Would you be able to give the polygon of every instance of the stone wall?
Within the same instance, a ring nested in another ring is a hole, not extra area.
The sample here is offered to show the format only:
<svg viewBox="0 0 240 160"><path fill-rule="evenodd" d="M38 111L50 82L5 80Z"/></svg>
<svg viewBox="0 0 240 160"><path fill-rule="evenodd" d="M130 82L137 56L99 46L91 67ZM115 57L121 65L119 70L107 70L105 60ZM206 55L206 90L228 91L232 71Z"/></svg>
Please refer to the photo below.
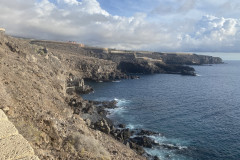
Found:
<svg viewBox="0 0 240 160"><path fill-rule="evenodd" d="M28 142L23 136L19 134L17 129L15 127L8 119L4 112L0 109L0 159L3 160L7 160L5 159L12 160L16 160L14 159L23 160L39 160L39 158L38 157L34 155L34 151L33 149Z"/></svg>

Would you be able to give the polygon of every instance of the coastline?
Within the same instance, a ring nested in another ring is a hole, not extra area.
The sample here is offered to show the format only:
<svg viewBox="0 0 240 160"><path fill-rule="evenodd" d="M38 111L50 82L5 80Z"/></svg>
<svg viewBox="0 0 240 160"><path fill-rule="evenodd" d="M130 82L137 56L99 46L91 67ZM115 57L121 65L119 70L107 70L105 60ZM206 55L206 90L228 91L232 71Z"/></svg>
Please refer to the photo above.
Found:
<svg viewBox="0 0 240 160"><path fill-rule="evenodd" d="M112 125L106 116L105 108L114 107L115 103L86 101L78 94L92 92L92 88L84 84L84 79L88 79L99 82L113 81L117 81L121 79L135 79L140 78L134 75L138 73L143 74L164 73L193 75L194 71L193 68L185 65L182 60L186 57L192 62L206 60L206 62L213 61L220 62L219 58L208 57L204 56L188 55L181 56L173 54L169 56L164 53L148 53L152 58L138 58L144 53L139 53L136 58L134 54L122 51L113 54L105 53L102 49L84 48L74 44L56 42L34 41L26 39L20 39L1 34L0 37L0 47L1 77L0 84L1 92L0 96L1 102L1 107L10 108L5 112L9 118L19 131L28 141L34 149L37 156L41 159L96 159L102 157L109 159L146 159L135 152L129 149L128 145L142 153L142 148L138 144L145 146L158 145L146 136L151 133L147 132L141 137L134 137L129 141L132 135L132 131L125 128L119 129ZM120 139L121 143L108 135L115 135L115 139ZM164 59L169 59L164 62L154 58L160 58ZM99 105L102 105L102 109L99 109ZM137 133L142 131L134 131ZM123 145L124 141L127 145Z"/></svg>
<svg viewBox="0 0 240 160"><path fill-rule="evenodd" d="M170 149L180 149L176 146L172 146L162 145L154 141L154 140L149 137L152 136L157 136L162 134L155 132L143 129L131 129L124 124L120 123L121 124L115 124L114 121L107 117L111 113L107 110L110 109L116 109L118 108L117 103L119 103L115 100L111 100L113 101L87 101L91 104L93 104L92 108L87 110L89 111L88 112L80 113L81 117L85 118L84 119L87 123L90 128L101 131L102 132L113 137L115 139L127 146L136 151L139 155L144 156L148 159L158 160L159 158L156 156L151 155L147 153L144 149L145 148L152 148L156 146L162 147ZM75 106L74 109L77 110L77 106Z"/></svg>
<svg viewBox="0 0 240 160"><path fill-rule="evenodd" d="M175 84L179 84L184 78L186 81L182 83L182 87L178 87L174 85L171 87L167 87L173 82L167 83L166 87L167 88L172 91L178 90L179 96L182 88L188 88L182 90L182 92L187 94L182 97L176 96L174 93L170 94L174 97L179 97L179 99L183 100L181 104L177 105L174 109L174 106L170 107L171 105L166 106L159 103L159 119L160 119L159 123L165 123L158 125L160 133L164 133L165 136L169 138L179 138L184 144L186 141L186 146L189 146L189 150L192 152L192 156L189 152L187 156L196 158L198 155L202 159L208 157L223 159L224 155L219 152L212 152L221 150L222 148L218 150L218 147L214 146L214 144L218 145L225 144L220 142L212 141L208 138L214 138L215 134L221 141L221 133L216 133L211 135L203 133L213 133L209 131L205 131L206 127L212 127L213 124L204 122L212 122L217 123L218 127L222 125L217 122L213 119L221 119L222 116L227 116L231 113L233 115L233 111L228 110L228 107L232 108L234 111L240 111L236 103L239 100L236 100L237 96L233 96L234 100L231 100L232 95L228 93L232 92L239 94L236 87L232 86L230 83L226 83L225 87L221 87L223 83L217 83L216 86L212 87L216 82L226 82L225 79L228 82L232 82L232 78L236 83L239 76L235 74L239 72L238 68L240 63L239 62L231 62L225 61L228 63L224 65L214 65L207 67L196 66L196 71L203 76L201 77L188 77L177 75L152 75L143 76L138 80L131 81L125 80L120 83L98 83L92 87L96 88L95 96L89 96L89 99L97 99L97 97L102 97L98 100L112 98L116 97L120 100L127 100L132 105L121 114L116 120L126 122L120 118L130 119L128 117L135 114L140 115L140 118L144 116L140 114L137 109L143 108L142 114L143 113L149 114L151 107L148 112L143 106L133 109L131 108L139 98L136 99L128 95L140 94L135 88L139 86L146 89L153 86L146 85L144 88L144 83L137 83L146 81L145 85L149 83L148 79L153 81L151 82L161 82L156 79L165 79L162 82L177 78L178 80ZM225 103L220 99L216 103L217 97L223 95L230 99L223 98L226 103ZM161 112L165 112L166 108L174 110L165 116ZM127 120L126 124L139 124L139 122L133 123L133 120ZM223 136L224 139L229 136L233 136L229 131L225 131L229 134ZM180 125L174 128L174 125L170 124L175 120L180 120L173 123ZM125 94L124 90L129 89L129 92L133 92L133 94ZM232 106L227 106L227 104L235 104L236 110L234 110ZM148 120L144 128L154 121ZM183 119L188 119L188 122L180 124ZM178 133L180 129L189 131L187 132ZM229 124L228 118L225 122L220 122L220 123ZM163 101L167 96L163 96L159 101ZM234 126L225 126L234 130ZM111 89L116 89L119 88L119 90L115 90L111 93ZM175 99L169 97L168 101L173 100ZM200 124L203 123L201 126L203 126L204 130L200 128ZM231 157L231 155L226 154L225 157ZM165 91L168 97L170 92ZM179 110L183 110L179 113L174 111ZM214 112L208 111L215 108ZM165 94L162 90L160 95ZM229 73L234 73L231 77ZM227 90L223 90L226 86L227 86ZM144 96L139 96L140 100ZM193 119L189 121L189 116ZM171 130L176 130L176 134ZM230 147L227 151L231 152ZM229 76L229 78L224 78L225 76ZM164 87L155 87L159 89ZM205 92L206 96L200 96L204 94ZM235 145L230 142L229 145ZM177 102L181 102L180 100L176 100ZM181 108L185 104L186 107ZM131 114L127 114L130 110ZM154 120L154 112L152 117ZM170 127L168 130L168 122ZM221 94L222 91L227 91L225 92ZM156 77L153 79L149 77ZM130 83L129 86L125 84ZM218 131L220 129L214 128ZM195 140L193 136L197 137ZM139 116L135 119L138 120ZM188 91L190 92L183 92L183 91ZM145 99L149 102L149 99ZM231 117L234 119L237 117ZM193 146L197 148L191 148ZM238 158L238 155L234 156ZM136 110L136 113L133 111ZM192 129L185 129L190 128ZM172 131L165 131L170 130Z"/></svg>
<svg viewBox="0 0 240 160"><path fill-rule="evenodd" d="M92 123L89 123L89 127L96 130L99 130L111 136L128 147L136 151L140 155L144 156L150 160L156 160L161 159L155 153L151 153L152 150L167 150L170 152L186 152L188 149L188 147L172 143L164 143L158 140L160 139L167 138L160 132L145 129L144 127L130 128L132 127L121 122L116 122L111 116L112 112L118 111L119 107L127 107L127 103L126 105L123 104L119 106L118 103L123 103L122 99L118 99L114 98L116 99L105 101L86 100L95 105L92 107L97 109L97 113L86 113L91 115L94 117L101 117L99 120ZM85 112L81 117L88 117L85 119L88 122L92 122L90 117L86 116ZM109 81L105 83L110 83ZM129 80L124 80L127 81Z"/></svg>

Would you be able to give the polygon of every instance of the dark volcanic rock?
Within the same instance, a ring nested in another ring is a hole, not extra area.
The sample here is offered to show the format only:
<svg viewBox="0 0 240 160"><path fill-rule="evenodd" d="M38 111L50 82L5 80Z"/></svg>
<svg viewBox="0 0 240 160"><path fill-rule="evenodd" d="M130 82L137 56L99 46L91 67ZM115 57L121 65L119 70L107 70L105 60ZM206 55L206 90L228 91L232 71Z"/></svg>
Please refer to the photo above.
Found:
<svg viewBox="0 0 240 160"><path fill-rule="evenodd" d="M135 150L138 154L143 155L145 152L143 148L143 147L140 146L135 143L130 141L129 144L130 148Z"/></svg>
<svg viewBox="0 0 240 160"><path fill-rule="evenodd" d="M194 70L195 72L194 68L188 66L178 65L172 65L166 64L159 62L150 62L142 60L137 60L139 61L133 61L131 62L127 61L123 61L119 63L118 68L119 69L123 72L125 73L140 74L146 74L161 73L176 74L191 75L195 75Z"/></svg>
<svg viewBox="0 0 240 160"><path fill-rule="evenodd" d="M131 75L130 77L129 75L130 79L139 79L140 77L135 75Z"/></svg>
<svg viewBox="0 0 240 160"><path fill-rule="evenodd" d="M124 124L119 124L118 127L121 128L125 128L127 126Z"/></svg>
<svg viewBox="0 0 240 160"><path fill-rule="evenodd" d="M155 65L160 69L158 70L162 70L166 73L173 74L177 74L188 75L195 76L195 69L189 66L177 65L170 65L159 63L155 63Z"/></svg>
<svg viewBox="0 0 240 160"><path fill-rule="evenodd" d="M152 148L154 144L155 146L156 144L151 138L144 136L142 137L135 137L130 139L130 141L131 141L141 146L148 148Z"/></svg>
<svg viewBox="0 0 240 160"><path fill-rule="evenodd" d="M76 93L81 94L86 94L90 93L94 91L93 88L87 85L83 85L85 86L79 86L81 87L77 86L75 88Z"/></svg>
<svg viewBox="0 0 240 160"><path fill-rule="evenodd" d="M154 135L158 134L158 133L151 131L146 130L142 130L138 133L136 134L139 135L148 135L146 136Z"/></svg>
<svg viewBox="0 0 240 160"><path fill-rule="evenodd" d="M17 52L19 50L17 45L10 42L7 42L5 43L7 47L8 46L11 51L13 52Z"/></svg>
<svg viewBox="0 0 240 160"><path fill-rule="evenodd" d="M193 71L182 70L181 73L181 75L189 75L196 76L196 73Z"/></svg>
<svg viewBox="0 0 240 160"><path fill-rule="evenodd" d="M94 124L94 129L100 130L101 131L107 134L110 134L111 129L108 123L105 119L103 119L99 121Z"/></svg>
<svg viewBox="0 0 240 160"><path fill-rule="evenodd" d="M160 146L166 149L173 150L180 150L180 148L181 147L170 144L161 144Z"/></svg>
<svg viewBox="0 0 240 160"><path fill-rule="evenodd" d="M130 137L132 135L130 130L128 129L125 129L121 130L119 134L118 133L117 138L121 140L122 141L128 140Z"/></svg>
<svg viewBox="0 0 240 160"><path fill-rule="evenodd" d="M113 101L106 101L102 102L102 106L105 108L111 109L112 108L116 108L117 107L116 104L117 106L117 101L115 100L111 100Z"/></svg>
<svg viewBox="0 0 240 160"><path fill-rule="evenodd" d="M161 160L156 156L155 157L154 155L153 160Z"/></svg>
<svg viewBox="0 0 240 160"><path fill-rule="evenodd" d="M119 63L118 68L119 69L123 72L126 73L153 73L155 72L154 68L149 65L147 61L131 61L133 62L127 61L123 61Z"/></svg>

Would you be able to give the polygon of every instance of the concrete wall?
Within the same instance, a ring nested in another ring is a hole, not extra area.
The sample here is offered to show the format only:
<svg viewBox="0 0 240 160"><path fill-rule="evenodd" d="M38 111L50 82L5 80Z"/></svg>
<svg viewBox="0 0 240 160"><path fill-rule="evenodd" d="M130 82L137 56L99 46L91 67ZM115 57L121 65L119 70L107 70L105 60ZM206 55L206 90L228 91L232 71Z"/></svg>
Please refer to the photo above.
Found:
<svg viewBox="0 0 240 160"><path fill-rule="evenodd" d="M17 129L15 127L8 119L4 112L0 108L0 160L39 160L39 158L38 157L34 155L34 151L30 144L28 142L23 136L19 134Z"/></svg>

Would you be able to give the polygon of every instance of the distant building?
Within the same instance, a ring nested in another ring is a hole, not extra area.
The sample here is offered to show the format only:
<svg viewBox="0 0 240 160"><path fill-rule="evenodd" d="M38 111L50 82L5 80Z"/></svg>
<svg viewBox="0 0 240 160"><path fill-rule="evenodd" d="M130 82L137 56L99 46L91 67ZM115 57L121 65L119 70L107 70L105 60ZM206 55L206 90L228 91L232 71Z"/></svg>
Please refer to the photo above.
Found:
<svg viewBox="0 0 240 160"><path fill-rule="evenodd" d="M4 28L0 28L0 32L1 32L5 33L5 29Z"/></svg>
<svg viewBox="0 0 240 160"><path fill-rule="evenodd" d="M105 53L109 53L109 49L107 48L103 48L103 52Z"/></svg>
<svg viewBox="0 0 240 160"><path fill-rule="evenodd" d="M81 43L80 42L79 47L85 47L85 45Z"/></svg>
<svg viewBox="0 0 240 160"><path fill-rule="evenodd" d="M77 43L76 41L68 41L68 43L75 44L79 45L79 47L85 47L85 45L81 43Z"/></svg>

